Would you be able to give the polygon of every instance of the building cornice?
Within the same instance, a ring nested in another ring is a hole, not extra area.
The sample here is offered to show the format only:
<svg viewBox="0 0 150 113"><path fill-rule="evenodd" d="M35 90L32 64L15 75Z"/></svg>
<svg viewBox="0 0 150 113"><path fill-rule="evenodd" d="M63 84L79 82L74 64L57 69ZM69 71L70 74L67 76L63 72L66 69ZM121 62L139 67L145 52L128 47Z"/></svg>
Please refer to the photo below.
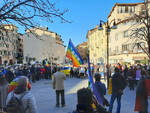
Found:
<svg viewBox="0 0 150 113"><path fill-rule="evenodd" d="M97 25L96 27L88 31L87 35L86 36L87 40L89 38L87 37L93 33L93 32L97 31L99 26Z"/></svg>
<svg viewBox="0 0 150 113"><path fill-rule="evenodd" d="M143 4L143 2L141 3L116 3L111 10L108 16L108 19L110 17L116 6L135 6L141 4Z"/></svg>

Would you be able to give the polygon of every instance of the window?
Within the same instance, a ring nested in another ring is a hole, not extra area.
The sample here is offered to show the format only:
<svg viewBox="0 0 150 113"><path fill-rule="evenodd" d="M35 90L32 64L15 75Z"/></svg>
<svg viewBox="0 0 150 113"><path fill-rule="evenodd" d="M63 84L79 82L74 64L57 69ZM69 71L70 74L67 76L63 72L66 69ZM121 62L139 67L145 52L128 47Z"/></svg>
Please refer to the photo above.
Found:
<svg viewBox="0 0 150 113"><path fill-rule="evenodd" d="M122 51L128 51L129 49L129 44L124 44L126 45L122 45Z"/></svg>
<svg viewBox="0 0 150 113"><path fill-rule="evenodd" d="M9 50L8 53L9 57L11 54L11 52Z"/></svg>
<svg viewBox="0 0 150 113"><path fill-rule="evenodd" d="M115 49L115 50L116 55L119 51L118 46L116 46Z"/></svg>
<svg viewBox="0 0 150 113"><path fill-rule="evenodd" d="M6 36L5 41L8 41L8 38Z"/></svg>
<svg viewBox="0 0 150 113"><path fill-rule="evenodd" d="M135 6L132 6L132 12L135 12Z"/></svg>
<svg viewBox="0 0 150 113"><path fill-rule="evenodd" d="M125 7L123 6L119 6L118 9L118 13L124 13L125 11Z"/></svg>
<svg viewBox="0 0 150 113"><path fill-rule="evenodd" d="M129 30L125 31L124 32L124 37L128 37L129 36L128 31Z"/></svg>
<svg viewBox="0 0 150 113"><path fill-rule="evenodd" d="M4 37L0 37L2 38L3 41L4 39Z"/></svg>
<svg viewBox="0 0 150 113"><path fill-rule="evenodd" d="M9 48L9 45L8 44L4 45L8 48Z"/></svg>
<svg viewBox="0 0 150 113"><path fill-rule="evenodd" d="M142 5L141 7L141 11L145 11L146 9L145 5Z"/></svg>
<svg viewBox="0 0 150 113"><path fill-rule="evenodd" d="M131 13L135 12L135 6L129 6L128 9L129 13Z"/></svg>
<svg viewBox="0 0 150 113"><path fill-rule="evenodd" d="M4 55L7 55L7 51L5 49L4 51Z"/></svg>
<svg viewBox="0 0 150 113"><path fill-rule="evenodd" d="M125 6L125 13L128 13L128 6Z"/></svg>

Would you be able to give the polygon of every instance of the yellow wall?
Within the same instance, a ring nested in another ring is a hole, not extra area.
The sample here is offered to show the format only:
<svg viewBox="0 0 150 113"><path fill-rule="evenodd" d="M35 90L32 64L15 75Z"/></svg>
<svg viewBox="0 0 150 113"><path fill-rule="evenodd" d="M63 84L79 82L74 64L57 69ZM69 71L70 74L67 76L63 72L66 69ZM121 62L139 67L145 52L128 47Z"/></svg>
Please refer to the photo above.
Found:
<svg viewBox="0 0 150 113"><path fill-rule="evenodd" d="M103 63L107 62L106 61L106 40L107 42L106 38L107 40L105 33L105 27L103 30L99 30L98 27L100 26L96 26L94 29L89 31L87 36L88 40L88 46L90 58L90 61L95 64L100 63L100 58L103 59Z"/></svg>

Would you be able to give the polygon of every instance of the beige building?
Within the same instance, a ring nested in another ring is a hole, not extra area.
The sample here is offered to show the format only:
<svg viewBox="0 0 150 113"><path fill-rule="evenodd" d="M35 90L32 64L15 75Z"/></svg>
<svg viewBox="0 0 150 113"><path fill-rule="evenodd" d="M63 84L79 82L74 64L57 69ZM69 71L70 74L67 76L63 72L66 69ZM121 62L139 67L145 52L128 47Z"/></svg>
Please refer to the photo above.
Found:
<svg viewBox="0 0 150 113"><path fill-rule="evenodd" d="M56 33L49 31L47 27L45 28L35 28L28 30L26 30L26 34L24 34L24 62L29 62L29 60L32 61L37 61L41 62L45 59L46 59L50 62L52 62L58 64L63 63L64 58L65 54L65 46L63 44L63 40L62 42L61 36ZM32 32L32 33L30 32L31 30Z"/></svg>
<svg viewBox="0 0 150 113"><path fill-rule="evenodd" d="M18 43L18 39L22 37L21 36L18 32L18 28L16 26L9 24L3 24L5 25L1 25L0 41L0 64L12 64L17 62L17 53L19 47L20 49L20 44Z"/></svg>
<svg viewBox="0 0 150 113"><path fill-rule="evenodd" d="M82 42L84 43L78 44L76 48L77 48L79 53L80 53L81 58L83 59L84 63L87 62L87 42Z"/></svg>
<svg viewBox="0 0 150 113"><path fill-rule="evenodd" d="M138 44L138 43L142 43L143 48L144 47L147 47L146 43L140 40L134 39L131 36L131 28L136 27L137 27L140 25L136 26L138 22L135 19L131 18L134 14L138 14L139 15L143 9L143 4L141 3L132 3L130 4L115 4L110 13L108 17L108 21L110 26L112 26L111 22L114 21L116 22L117 28L118 29L111 29L111 31L109 37L109 60L111 64L120 62L120 63L124 64L125 63L129 63L134 64L139 62L144 63L146 63L147 55L146 55Z"/></svg>
<svg viewBox="0 0 150 113"><path fill-rule="evenodd" d="M123 64L128 63L132 64L139 63L147 63L148 56L147 58L147 56L144 52L139 45L140 42L143 48L147 48L147 44L144 42L140 40L131 38L131 28L136 27L138 27L143 26L141 25L139 26L137 20L136 20L133 18L132 18L134 14L138 14L138 15L143 13L144 7L142 3L134 3L120 4L116 3L112 9L108 17L107 23L103 23L102 29L100 31L99 26L98 26L88 31L87 36L86 35L88 42L88 48L90 57L90 61L95 64L101 63L102 60L104 64L110 63L108 64L114 64L119 63ZM115 21L116 25L116 29L112 29ZM111 29L109 30L108 31L108 26ZM109 53L107 55L107 48ZM107 59L109 59L108 63L107 60ZM106 56L108 55L109 57Z"/></svg>
<svg viewBox="0 0 150 113"><path fill-rule="evenodd" d="M107 60L107 42L106 44L107 40L106 30L105 26L106 27L104 23L103 28L105 29L99 29L99 28L98 24L94 29L89 30L86 37L87 37L88 49L90 58L90 62L96 64L106 64Z"/></svg>

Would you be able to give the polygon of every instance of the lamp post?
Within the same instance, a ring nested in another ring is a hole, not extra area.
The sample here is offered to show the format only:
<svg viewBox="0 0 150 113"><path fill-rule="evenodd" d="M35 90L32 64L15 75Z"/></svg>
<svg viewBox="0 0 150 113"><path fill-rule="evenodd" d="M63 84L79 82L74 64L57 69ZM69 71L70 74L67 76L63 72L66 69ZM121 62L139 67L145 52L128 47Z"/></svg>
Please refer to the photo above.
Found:
<svg viewBox="0 0 150 113"><path fill-rule="evenodd" d="M105 22L101 20L100 21L99 30L103 30L103 26L101 25L105 24L106 28L105 26L106 36L106 41L107 39L106 45L106 49L107 53L106 62L107 76L107 89L109 86L109 75L110 77L109 73L110 75L109 62L109 34L111 30L112 29L116 29L116 27L115 20L112 20L109 24L108 20L107 22ZM114 23L112 27L110 27L110 25L113 21Z"/></svg>

